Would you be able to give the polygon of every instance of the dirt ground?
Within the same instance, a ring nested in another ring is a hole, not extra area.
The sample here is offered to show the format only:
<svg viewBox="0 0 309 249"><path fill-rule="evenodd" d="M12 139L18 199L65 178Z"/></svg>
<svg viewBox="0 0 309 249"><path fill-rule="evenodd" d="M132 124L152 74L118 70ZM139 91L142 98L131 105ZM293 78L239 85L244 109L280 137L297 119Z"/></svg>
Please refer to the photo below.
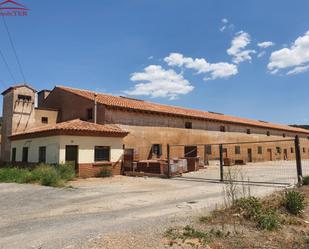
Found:
<svg viewBox="0 0 309 249"><path fill-rule="evenodd" d="M150 178L139 178L119 176L105 179L88 179L71 182L72 187L64 188L52 188L35 185L0 184L0 248L6 249L41 248L70 248L74 249L87 248L162 248L169 247L164 242L163 234L170 226L186 224L202 213L207 213L223 204L223 185L217 182L200 179L196 179L206 174L204 170L194 173L190 173L188 177L168 179ZM272 186L263 184L254 184L250 186L252 195L262 196L284 187L279 185ZM261 172L265 170L261 167Z"/></svg>
<svg viewBox="0 0 309 249"><path fill-rule="evenodd" d="M179 226L171 227L166 234L167 241L164 243L170 245L170 248L193 248L220 249L245 249L249 248L256 249L309 249L309 186L304 186L294 190L301 193L304 197L306 205L304 211L299 215L294 215L289 213L282 205L282 199L284 195L283 191L276 192L267 197L262 200L263 207L268 208L275 208L280 224L278 228L271 231L263 230L258 228L256 222L251 219L244 218L239 210L234 208L220 209L214 211L211 215L201 216L188 223L184 226ZM194 235L183 236L184 227L189 231L193 231ZM203 235L208 240L205 244L197 238L204 238Z"/></svg>

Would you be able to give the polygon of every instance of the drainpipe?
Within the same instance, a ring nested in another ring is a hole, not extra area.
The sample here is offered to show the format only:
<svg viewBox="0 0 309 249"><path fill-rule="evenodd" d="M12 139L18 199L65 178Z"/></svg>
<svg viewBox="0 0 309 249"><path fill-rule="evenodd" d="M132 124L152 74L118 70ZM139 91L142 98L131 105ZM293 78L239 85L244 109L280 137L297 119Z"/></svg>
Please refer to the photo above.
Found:
<svg viewBox="0 0 309 249"><path fill-rule="evenodd" d="M94 123L97 123L97 95L95 92L94 97Z"/></svg>

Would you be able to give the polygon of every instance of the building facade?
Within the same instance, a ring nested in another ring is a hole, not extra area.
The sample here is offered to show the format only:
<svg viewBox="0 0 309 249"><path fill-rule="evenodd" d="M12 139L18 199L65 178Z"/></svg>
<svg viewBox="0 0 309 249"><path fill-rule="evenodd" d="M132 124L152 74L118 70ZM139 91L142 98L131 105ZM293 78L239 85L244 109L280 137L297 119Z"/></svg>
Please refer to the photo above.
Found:
<svg viewBox="0 0 309 249"><path fill-rule="evenodd" d="M38 93L38 104L36 108L34 102L36 91L29 86L23 85L9 88L3 93L4 108L3 112L4 124L2 132L2 160L7 161L12 160L12 140L14 145L19 144L25 144L26 140L20 141L21 135L39 127L61 124L77 119L88 124L93 124L105 127L112 126L117 127L123 136L118 136L117 145L113 146L116 155L114 160L126 151L131 153L134 161L153 159L167 159L167 145L180 144L184 146L174 150L173 155L179 157L185 156L186 147L195 146L203 160L218 158L217 151L208 147L213 144L233 142L246 142L269 141L293 138L297 135L303 140L308 140L309 131L303 129L261 121L239 118L213 112L208 112L158 104L125 97L115 96L61 86L56 86L52 91L43 90ZM271 148L262 148L258 145L239 151L234 145L226 149L226 158L230 155L234 157L247 157L250 148L253 161L276 160L280 157L284 160L286 155L292 159L293 154L290 147L278 149L275 143ZM45 136L39 139L51 140L56 139L59 152L56 157L58 162L65 160L63 153L65 147L70 139L66 140L62 137ZM95 165L94 152L87 153L81 152L76 162L82 169L82 164ZM79 138L79 143L82 152L82 140L90 147L110 145L102 136L95 139L89 139L93 145L88 144L85 137ZM305 148L304 156L309 156L309 148ZM32 152L32 156L37 158L38 152ZM41 146L37 145L34 150L38 151ZM21 160L20 155L15 158Z"/></svg>

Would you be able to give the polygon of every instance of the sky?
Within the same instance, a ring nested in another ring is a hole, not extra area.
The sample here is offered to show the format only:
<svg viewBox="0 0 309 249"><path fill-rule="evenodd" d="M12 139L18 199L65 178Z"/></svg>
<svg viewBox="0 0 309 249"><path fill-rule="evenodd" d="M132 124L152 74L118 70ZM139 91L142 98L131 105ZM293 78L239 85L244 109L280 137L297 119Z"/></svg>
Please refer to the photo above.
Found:
<svg viewBox="0 0 309 249"><path fill-rule="evenodd" d="M204 0L94 0L90 1L80 0L53 1L49 0L16 0L28 8L28 16L8 16L4 18L9 30L27 83L38 90L51 89L57 84L135 98L166 104L222 113L236 116L286 124L309 124L309 27L309 0L290 1ZM2 18L0 16L0 49L17 83L24 81L15 58ZM4 63L0 57L0 91L15 84Z"/></svg>

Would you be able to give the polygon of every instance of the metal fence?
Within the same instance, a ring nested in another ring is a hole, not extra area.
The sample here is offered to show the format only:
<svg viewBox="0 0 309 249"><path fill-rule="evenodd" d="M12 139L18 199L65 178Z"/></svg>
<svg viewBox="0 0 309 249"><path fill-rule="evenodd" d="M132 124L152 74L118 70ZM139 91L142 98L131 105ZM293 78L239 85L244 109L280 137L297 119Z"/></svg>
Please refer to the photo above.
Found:
<svg viewBox="0 0 309 249"><path fill-rule="evenodd" d="M235 181L245 181L253 183L278 184L282 184L287 185L301 183L302 177L309 174L309 140L305 139L300 139L297 135L294 139L288 139L268 141L234 142L230 143L181 145L177 144L169 145L167 147L168 177L170 177L182 171L187 173L182 174L182 178L186 179L199 180L199 179L210 180L224 181L233 175Z"/></svg>

